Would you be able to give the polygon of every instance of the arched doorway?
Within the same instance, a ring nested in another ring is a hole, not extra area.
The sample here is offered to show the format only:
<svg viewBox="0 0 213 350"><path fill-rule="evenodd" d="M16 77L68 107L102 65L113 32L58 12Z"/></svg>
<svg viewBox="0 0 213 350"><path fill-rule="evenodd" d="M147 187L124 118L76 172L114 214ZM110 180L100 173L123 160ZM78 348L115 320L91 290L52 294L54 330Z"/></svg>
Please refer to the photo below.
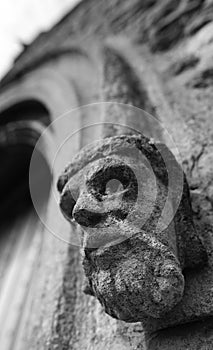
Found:
<svg viewBox="0 0 213 350"><path fill-rule="evenodd" d="M40 136L40 130L44 129L49 122L49 114L45 107L38 102L34 101L27 101L11 107L0 114L0 322L1 326L0 333L0 342L3 349L8 350L17 349L17 339L20 335L21 329L21 320L25 311L27 297L30 289L30 285L39 255L42 242L42 226L32 203L29 186L29 172L31 157L36 143ZM48 163L43 154L38 151L37 156L37 167L33 176L33 180L38 189L38 196L41 205L45 208L48 200L51 183L51 176ZM45 186L40 186L41 183L45 183Z"/></svg>

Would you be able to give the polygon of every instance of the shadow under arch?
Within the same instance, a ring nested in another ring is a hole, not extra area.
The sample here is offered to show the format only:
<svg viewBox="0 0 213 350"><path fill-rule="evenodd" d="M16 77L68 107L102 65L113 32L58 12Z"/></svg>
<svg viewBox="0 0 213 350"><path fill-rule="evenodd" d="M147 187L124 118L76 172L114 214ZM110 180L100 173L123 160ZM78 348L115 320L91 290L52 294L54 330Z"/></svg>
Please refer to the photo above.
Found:
<svg viewBox="0 0 213 350"><path fill-rule="evenodd" d="M29 99L22 101L18 102L11 106L1 112L0 113L0 127L10 122L14 122L22 120L36 120L41 122L45 125L49 125L51 121L50 118L50 113L48 109L44 104L39 101L35 99Z"/></svg>
<svg viewBox="0 0 213 350"><path fill-rule="evenodd" d="M32 204L30 195L29 182L29 171L31 158L38 140L44 130L51 120L49 111L43 104L36 100L30 100L22 101L8 108L0 113L0 223L8 218L12 219L13 216L17 216L21 209ZM48 162L43 153L36 150L36 168L34 168L34 172L32 180L34 184L45 184L45 186L37 186L40 201L47 201L51 185L50 181L51 177Z"/></svg>
<svg viewBox="0 0 213 350"><path fill-rule="evenodd" d="M43 230L31 199L29 180L29 172L31 157L34 151L37 142L50 120L50 116L47 109L40 102L32 101L24 101L7 109L0 113L0 323L2 326L0 330L0 343L5 350L14 349L20 335L20 329L28 296L36 262L39 258ZM45 156L45 152L41 150L36 153L37 160L32 179L37 189L37 193L40 205L46 210L51 187L51 174L48 161ZM21 280L25 281L23 286ZM15 306L20 305L19 309Z"/></svg>

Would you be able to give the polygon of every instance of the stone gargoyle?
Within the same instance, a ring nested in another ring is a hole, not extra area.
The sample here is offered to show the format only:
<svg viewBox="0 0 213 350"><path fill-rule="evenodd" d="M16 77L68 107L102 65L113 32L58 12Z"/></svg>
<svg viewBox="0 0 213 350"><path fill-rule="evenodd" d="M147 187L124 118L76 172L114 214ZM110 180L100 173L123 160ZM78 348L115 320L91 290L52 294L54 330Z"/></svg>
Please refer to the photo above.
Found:
<svg viewBox="0 0 213 350"><path fill-rule="evenodd" d="M184 291L184 269L200 266L206 262L206 252L202 242L197 233L193 224L188 186L184 173L173 155L166 146L162 144L174 176L182 173L183 183L178 206L175 210L171 199L167 212L172 218L166 226L159 225L168 196L169 186L169 180L167 166L160 150L160 145L139 134L110 137L93 143L82 150L65 170L58 180L58 189L60 193L60 208L66 219L70 221L72 225L81 225L82 237L83 265L88 284L85 292L96 297L109 315L115 318L128 322L136 322L150 316L157 319L162 317L181 301ZM177 194L173 188L174 199Z"/></svg>

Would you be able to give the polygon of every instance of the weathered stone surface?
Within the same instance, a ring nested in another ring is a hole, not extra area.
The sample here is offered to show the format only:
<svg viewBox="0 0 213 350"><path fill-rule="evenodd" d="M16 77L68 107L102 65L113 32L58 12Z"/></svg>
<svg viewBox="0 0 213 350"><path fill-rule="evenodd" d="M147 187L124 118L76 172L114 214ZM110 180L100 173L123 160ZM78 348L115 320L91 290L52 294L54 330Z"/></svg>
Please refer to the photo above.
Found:
<svg viewBox="0 0 213 350"><path fill-rule="evenodd" d="M178 75L184 72L189 69L193 69L199 62L199 57L195 56L197 55L190 55L185 57L179 60L177 60L171 65L170 70L172 74L177 75Z"/></svg>
<svg viewBox="0 0 213 350"><path fill-rule="evenodd" d="M117 136L97 142L82 150L65 170L58 182L58 188L61 193L61 209L66 218L71 222L78 223L83 229L82 235L83 249L83 266L89 282L87 288L88 294L92 294L97 297L107 313L116 318L129 322L141 321L146 325L148 317L160 319L182 300L184 289L184 278L182 272L186 267L201 266L206 263L206 253L192 222L187 182L184 181L182 198L177 212L173 214L175 227L171 225L164 230L158 226L168 193L168 177L166 165L157 145L142 136ZM167 151L167 155L172 163L174 171L178 174L181 170L171 153ZM113 180L117 180L122 184L122 188L108 184ZM140 152L146 157L146 161L138 157ZM155 186L151 170L154 172ZM152 169L147 164L148 159ZM143 199L139 198L142 194Z"/></svg>
<svg viewBox="0 0 213 350"><path fill-rule="evenodd" d="M211 86L213 86L213 66L208 68L207 68L203 70L200 72L198 72L196 76L190 81L189 85L194 88L205 88Z"/></svg>
<svg viewBox="0 0 213 350"><path fill-rule="evenodd" d="M207 79L202 83L202 72L212 68L212 23L206 24L212 21L212 0L203 1L201 6L196 8L198 1L194 2L195 10L182 15L172 23L178 4L184 1L104 1L90 0L82 2L74 12L70 14L51 31L40 36L32 45L27 48L17 61L14 68L4 80L2 92L1 107L11 105L18 99L39 98L49 106L52 118L64 112L69 106L78 105L70 102L71 93L65 93L67 88L61 87L57 79L58 90L50 78L58 72L62 54L66 57L69 64L62 68L68 84L74 86L79 99L79 105L96 101L99 95L98 86L95 94L91 96L91 79L82 79L88 75L86 63L80 65L79 55L75 63L66 55L72 50L73 42L82 44L82 39L78 37L79 32L87 38L97 34L103 44L103 37L117 32L132 40L132 49L128 49L131 65L137 68L137 77L144 85L147 99L152 95L152 105L161 120L172 135L181 153L183 166L190 185L194 218L198 229L203 237L207 237L206 244L210 263L202 269L184 270L185 288L183 299L171 312L161 319L151 319L152 331L161 327L165 330L152 333L145 337L141 324L127 324L107 316L103 311L96 299L81 293L81 284L82 274L77 250L67 249L66 245L56 240L46 232L44 246L39 262L39 269L30 298L31 302L24 327L24 342L20 349L55 349L108 350L121 349L160 350L187 349L212 350L213 281L212 238L213 208L212 157L213 152L212 135L212 81ZM149 37L146 49L151 45L156 50L181 44L177 47L173 47L168 54L149 54L146 62L146 52L141 44L146 42ZM174 76L169 69L171 62L178 61L180 56L185 56L177 70L180 74ZM199 63L192 68L187 58L190 53L199 57ZM193 88L193 77L200 79L203 88ZM45 62L49 69L49 73L45 75L41 65ZM97 65L90 56L90 48L85 48L95 69ZM48 97L42 85L45 79L48 87ZM86 143L85 134L81 133L81 146ZM160 21L158 14L161 8L166 8ZM76 78L66 75L68 71L74 71ZM58 108L61 100L66 101L62 108ZM32 83L27 82L29 75L32 79ZM181 327L180 322L189 322ZM153 327L154 322L158 322L157 327ZM72 120L68 127L73 128ZM185 41L188 49L185 53ZM61 230L66 229L61 224ZM90 139L94 137L88 133ZM91 117L86 115L85 120Z"/></svg>
<svg viewBox="0 0 213 350"><path fill-rule="evenodd" d="M200 29L213 20L213 5L212 1L206 0L166 0L162 1L152 0L138 0L126 1L114 0L106 1L89 0L79 3L76 7L48 32L41 33L31 45L25 47L25 49L17 59L14 67L1 82L2 87L3 86L22 76L27 72L31 71L48 59L54 60L69 49L70 44L77 39L82 40L82 37L87 40L95 35L103 38L112 35L124 34L138 42L147 42L152 50L165 50L175 45L181 40L199 31Z"/></svg>
<svg viewBox="0 0 213 350"><path fill-rule="evenodd" d="M181 0L168 0L163 2L158 2L158 6L153 13L153 19L149 25L150 29L150 39L149 37L151 48L154 50L163 50L167 49L178 42L182 38L185 36L185 31L190 22L189 18L194 17L192 16L202 10L203 4L203 0L187 0L189 1Z"/></svg>
<svg viewBox="0 0 213 350"><path fill-rule="evenodd" d="M208 350L212 348L212 329L210 325L212 321L208 321L208 317L211 317L213 313L213 301L212 287L213 283L212 252L212 202L210 192L212 181L212 89L192 89L184 87L185 78L190 79L190 72L185 72L176 78L169 74L167 69L170 64L171 52L170 55L162 55L154 58L154 66L158 67L157 72L153 72L153 64L151 61L153 57L141 50L141 56L146 57L142 74L144 81L148 89L151 101L156 104L158 113L161 119L167 126L177 145L181 154L182 163L190 185L193 210L194 221L198 230L206 240L206 245L208 252L209 264L203 269L194 273L192 271L185 271L185 291L183 299L179 306L185 308L184 312L189 326L177 326L173 328L169 328L162 333L160 332L153 335L153 341L150 345L150 349L176 349L195 348ZM172 51L172 59L175 60L178 56L178 50ZM173 311L177 321L180 315L177 307ZM208 329L208 338L205 334L205 329ZM198 323L193 324L194 319ZM185 49L181 54L185 54ZM171 316L167 315L167 319Z"/></svg>

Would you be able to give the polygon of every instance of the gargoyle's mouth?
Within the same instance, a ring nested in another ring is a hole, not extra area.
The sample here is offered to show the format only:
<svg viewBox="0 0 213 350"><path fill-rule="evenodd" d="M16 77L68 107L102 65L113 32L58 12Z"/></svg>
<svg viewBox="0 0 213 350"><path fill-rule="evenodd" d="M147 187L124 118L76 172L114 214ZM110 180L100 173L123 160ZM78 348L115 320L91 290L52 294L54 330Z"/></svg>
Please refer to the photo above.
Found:
<svg viewBox="0 0 213 350"><path fill-rule="evenodd" d="M91 227L91 228L95 227L106 219L106 214L91 212L85 209L82 209L74 213L74 219L78 224L84 228Z"/></svg>
<svg viewBox="0 0 213 350"><path fill-rule="evenodd" d="M85 247L84 250L85 255L88 259L91 255L91 253L92 255L95 251L96 253L99 248L89 248Z"/></svg>
<svg viewBox="0 0 213 350"><path fill-rule="evenodd" d="M125 240L128 238L121 236L111 239L106 237L105 237L101 239L100 238L98 239L90 237L88 238L89 237L84 238L83 243L83 248L88 250L88 253L96 252L98 251L99 252L109 249L120 244Z"/></svg>
<svg viewBox="0 0 213 350"><path fill-rule="evenodd" d="M107 213L103 221L99 221L95 227L87 226L80 225L82 232L82 242L83 248L91 249L96 248L94 250L107 248L112 246L117 245L128 239L131 236L128 234L134 235L139 232L134 232L134 230L129 228L128 223L124 222L123 217L117 217L111 213Z"/></svg>
<svg viewBox="0 0 213 350"><path fill-rule="evenodd" d="M109 217L111 221L123 221L128 215L128 210L125 210L122 208L123 209L109 210L101 213L97 212L93 212L86 209L81 209L77 211L74 210L74 212L73 216L75 221L83 228L103 228L107 225L106 222Z"/></svg>

